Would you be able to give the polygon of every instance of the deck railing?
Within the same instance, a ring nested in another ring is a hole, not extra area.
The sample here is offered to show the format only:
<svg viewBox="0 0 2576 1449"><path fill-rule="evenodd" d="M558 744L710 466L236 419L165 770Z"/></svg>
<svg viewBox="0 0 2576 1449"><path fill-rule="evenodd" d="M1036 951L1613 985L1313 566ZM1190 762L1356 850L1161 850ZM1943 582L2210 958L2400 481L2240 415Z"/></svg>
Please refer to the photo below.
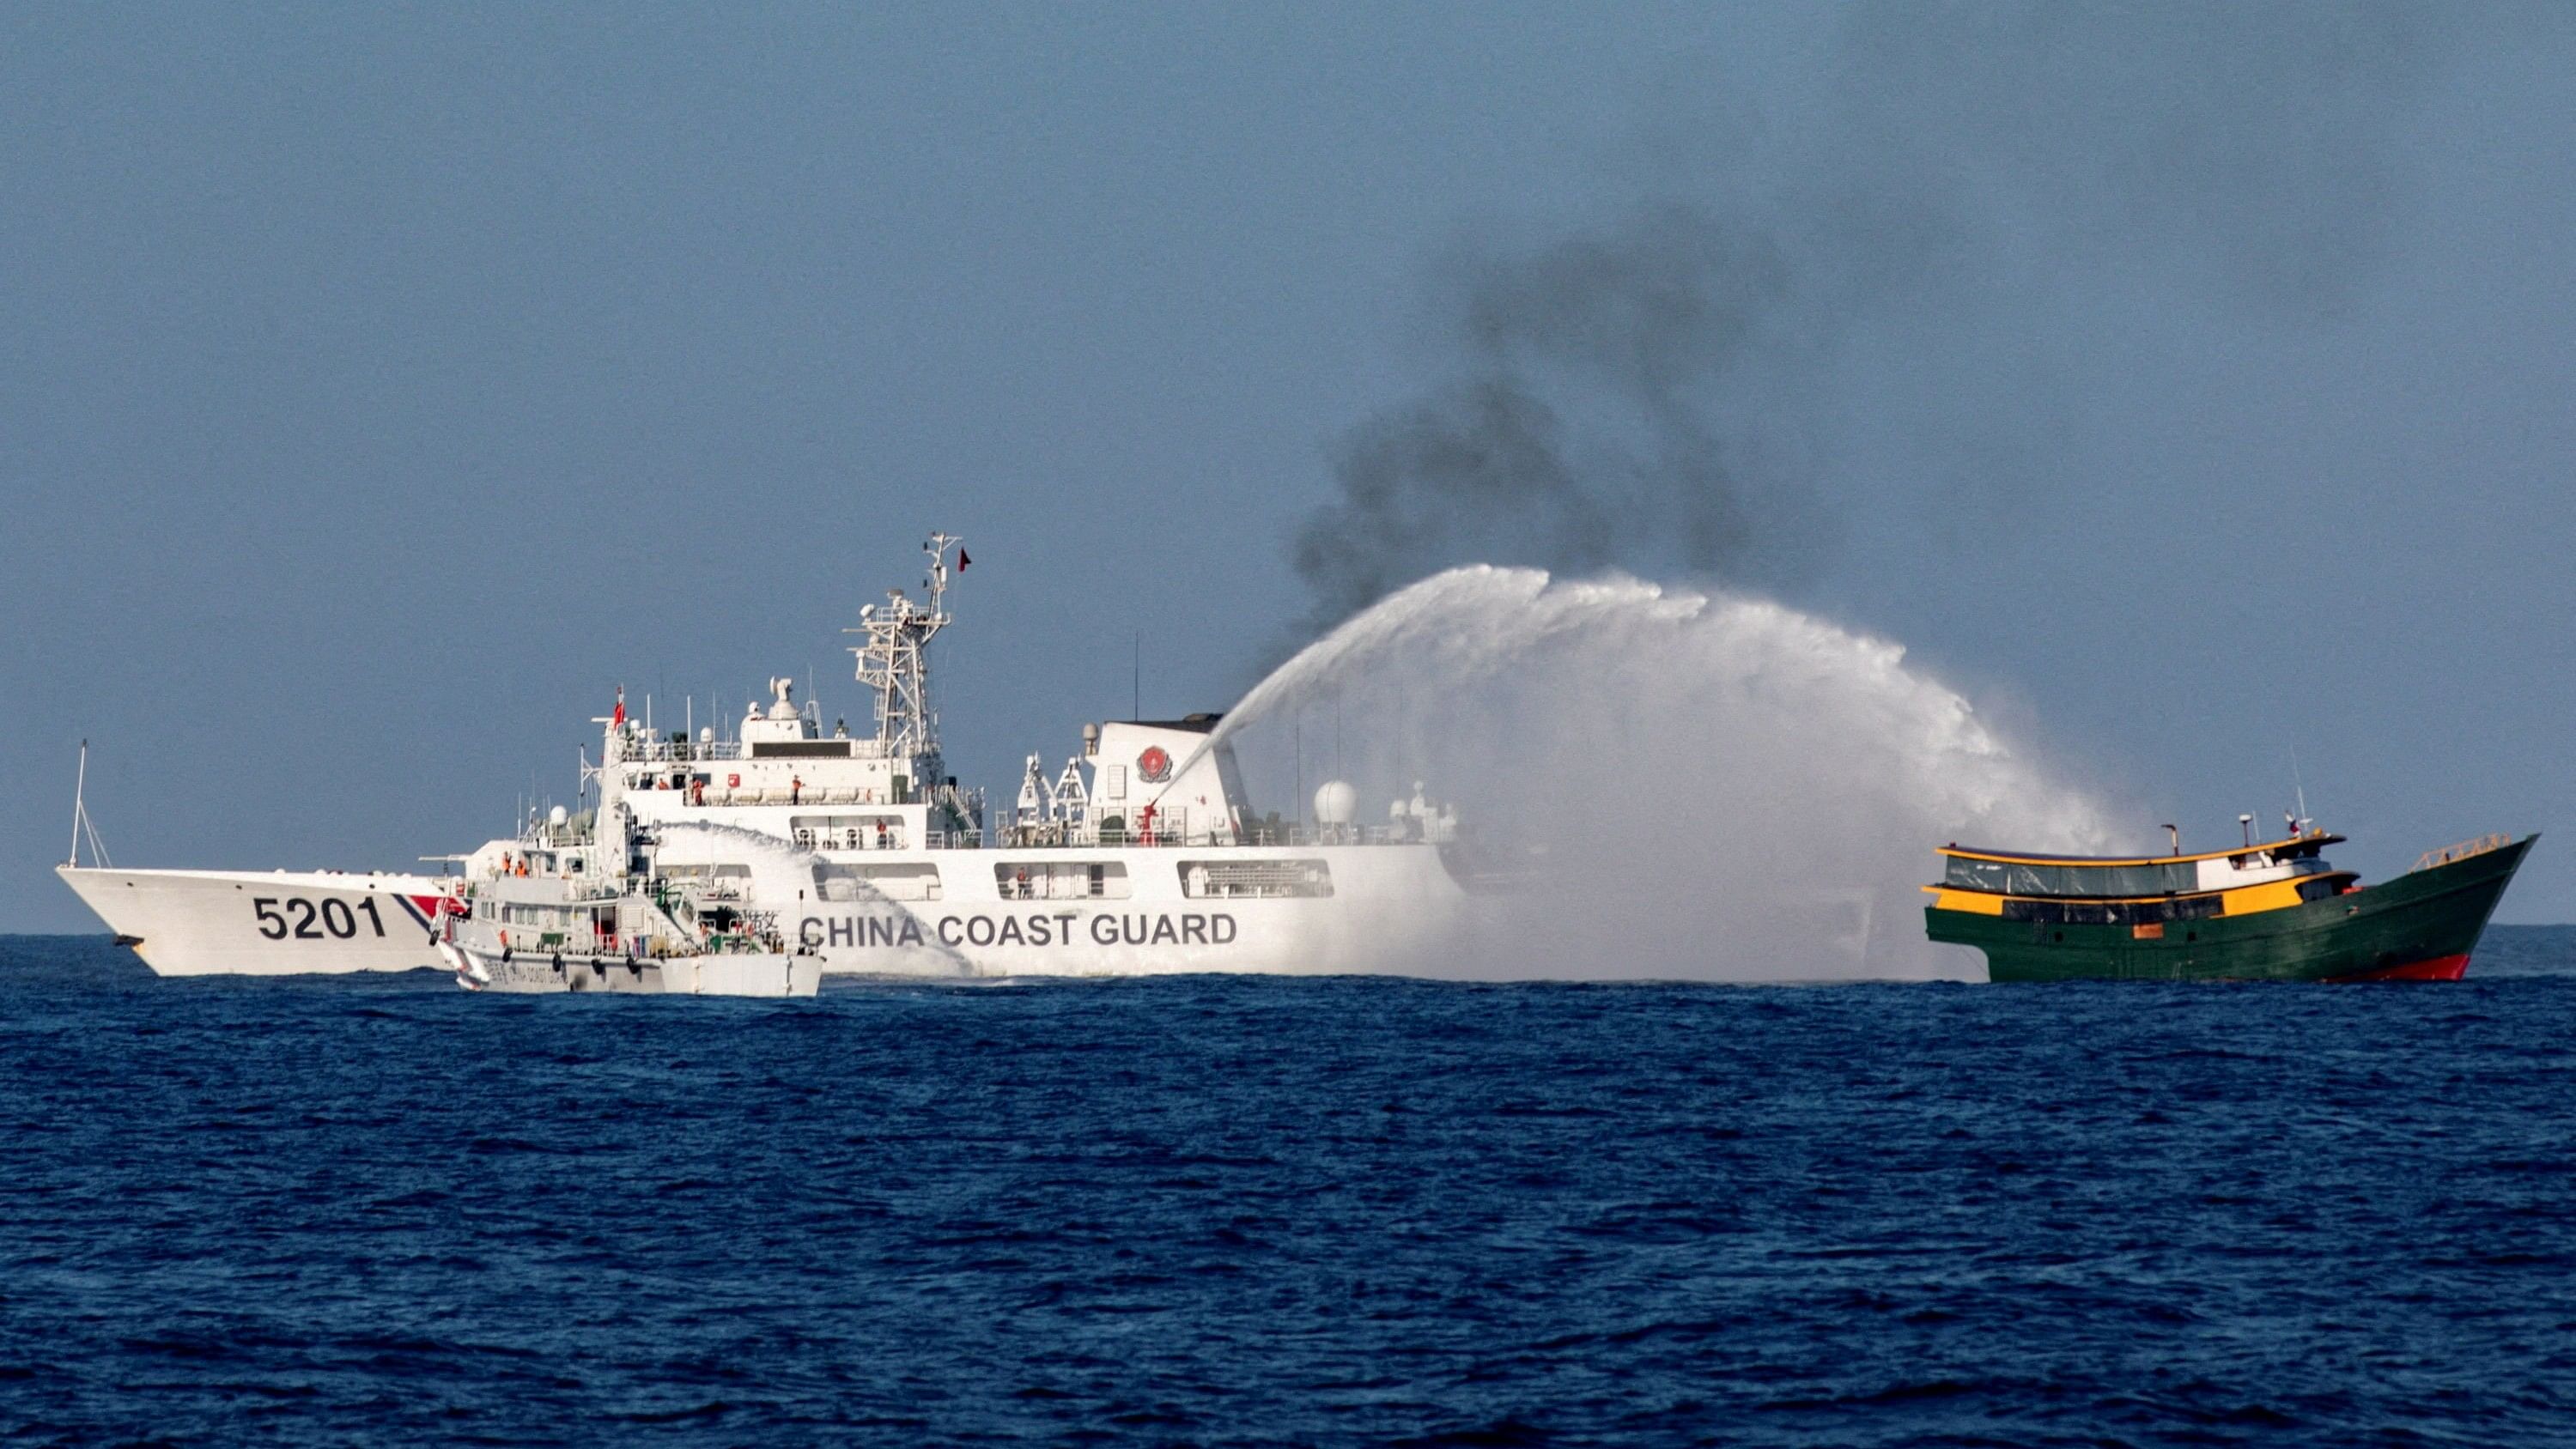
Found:
<svg viewBox="0 0 2576 1449"><path fill-rule="evenodd" d="M1122 830L1104 830L1097 826L1036 825L1003 825L993 832L999 846L1014 848L1201 848L1231 846L1301 848L1325 846L1392 845L1422 843L1426 837L1401 827L1381 826L1314 827L1249 825L1239 830L1227 826L1173 830L1157 826L1149 832L1131 825Z"/></svg>
<svg viewBox="0 0 2576 1449"><path fill-rule="evenodd" d="M675 764L769 758L792 762L795 756L758 757L742 740L722 740L706 742L641 737L626 742L619 755L622 763ZM825 742L847 743L850 759L877 759L898 757L895 743L874 738L826 737ZM837 760L840 756L824 755L819 758Z"/></svg>
<svg viewBox="0 0 2576 1449"><path fill-rule="evenodd" d="M2425 853L2412 866L2411 871L2419 871L2455 862L2503 848L2511 843L2511 836L2499 833L2479 837Z"/></svg>
<svg viewBox="0 0 2576 1449"><path fill-rule="evenodd" d="M643 738L628 742L621 753L625 762L679 763L738 760L746 757L743 744L737 740L704 742Z"/></svg>

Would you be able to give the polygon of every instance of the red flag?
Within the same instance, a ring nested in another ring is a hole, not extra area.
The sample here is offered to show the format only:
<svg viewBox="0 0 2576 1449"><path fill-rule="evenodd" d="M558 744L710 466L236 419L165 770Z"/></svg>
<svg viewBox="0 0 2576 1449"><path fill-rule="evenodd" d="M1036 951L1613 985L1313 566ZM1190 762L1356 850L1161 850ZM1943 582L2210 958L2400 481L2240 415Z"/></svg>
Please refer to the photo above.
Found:
<svg viewBox="0 0 2576 1449"><path fill-rule="evenodd" d="M965 549L961 546L958 559L958 570L961 574L969 565L970 559Z"/></svg>
<svg viewBox="0 0 2576 1449"><path fill-rule="evenodd" d="M618 689L616 702L611 722L613 726L620 726L624 723L626 716L623 698L622 684Z"/></svg>

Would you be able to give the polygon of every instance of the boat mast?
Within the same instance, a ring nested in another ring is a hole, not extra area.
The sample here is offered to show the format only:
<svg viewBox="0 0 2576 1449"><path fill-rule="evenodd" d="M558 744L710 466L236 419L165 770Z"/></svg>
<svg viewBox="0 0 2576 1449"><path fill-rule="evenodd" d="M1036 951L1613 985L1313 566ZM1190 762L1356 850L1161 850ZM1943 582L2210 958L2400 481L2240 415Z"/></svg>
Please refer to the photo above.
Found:
<svg viewBox="0 0 2576 1449"><path fill-rule="evenodd" d="M843 631L863 635L865 643L850 650L857 659L855 678L875 693L877 737L892 757L930 764L929 776L935 776L939 765L938 717L931 698L927 645L952 620L943 603L949 577L946 553L963 543L961 537L934 532L923 547L929 558L927 609L915 604L900 590L889 590L887 604L863 606L860 627Z"/></svg>
<svg viewBox="0 0 2576 1449"><path fill-rule="evenodd" d="M87 743L85 738L80 742L78 767L76 778L75 804L71 830L71 847L67 865L71 868L78 869L78 854L84 809L85 778Z"/></svg>
<svg viewBox="0 0 2576 1449"><path fill-rule="evenodd" d="M76 780L71 849L66 868L78 869L80 844L85 836L92 852L93 868L105 867L112 868L112 862L85 810L85 785L87 742L85 738L80 743L79 763Z"/></svg>

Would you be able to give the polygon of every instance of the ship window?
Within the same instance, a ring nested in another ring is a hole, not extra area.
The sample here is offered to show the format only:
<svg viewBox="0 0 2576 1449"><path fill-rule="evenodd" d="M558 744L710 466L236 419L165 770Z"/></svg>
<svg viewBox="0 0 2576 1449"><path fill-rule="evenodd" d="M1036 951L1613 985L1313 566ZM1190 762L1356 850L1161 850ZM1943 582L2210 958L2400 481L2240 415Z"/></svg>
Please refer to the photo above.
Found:
<svg viewBox="0 0 2576 1449"><path fill-rule="evenodd" d="M2013 898L2003 902L2003 919L2058 924L2155 924L2170 921L2203 919L2219 915L2221 897L2214 894L2135 901Z"/></svg>
<svg viewBox="0 0 2576 1449"><path fill-rule="evenodd" d="M997 889L1004 900L1125 899L1132 893L1125 864L1117 862L1058 861L1036 862L1002 862L993 866Z"/></svg>
<svg viewBox="0 0 2576 1449"><path fill-rule="evenodd" d="M749 866L741 864L660 863L657 868L659 873L667 877L682 879L721 879L748 880L750 873Z"/></svg>
<svg viewBox="0 0 2576 1449"><path fill-rule="evenodd" d="M2011 895L2107 898L2157 896L2198 889L2197 864L2191 861L2169 861L2130 865L2048 864L1993 861L1949 856L1944 881L1950 887Z"/></svg>
<svg viewBox="0 0 2576 1449"><path fill-rule="evenodd" d="M790 817L791 832L798 846L809 850L844 851L908 848L909 836L901 814L860 814L804 815Z"/></svg>
<svg viewBox="0 0 2576 1449"><path fill-rule="evenodd" d="M847 758L852 754L851 743L844 739L824 740L762 741L752 743L751 753L754 758Z"/></svg>
<svg viewBox="0 0 2576 1449"><path fill-rule="evenodd" d="M881 899L898 901L942 899L944 893L938 865L930 862L910 862L886 864L830 862L817 867L818 886L823 900L837 902L863 901Z"/></svg>
<svg viewBox="0 0 2576 1449"><path fill-rule="evenodd" d="M1191 898L1327 898L1334 894L1328 864L1320 859L1270 859L1242 861L1182 861L1178 867L1184 895Z"/></svg>
<svg viewBox="0 0 2576 1449"><path fill-rule="evenodd" d="M2300 881L2297 888L2299 897L2303 902L2324 899L2337 894L2337 887L2333 881L2313 878Z"/></svg>
<svg viewBox="0 0 2576 1449"><path fill-rule="evenodd" d="M1122 802L1126 796L1126 767L1122 765L1114 765L1107 768L1107 781L1103 794L1105 799Z"/></svg>

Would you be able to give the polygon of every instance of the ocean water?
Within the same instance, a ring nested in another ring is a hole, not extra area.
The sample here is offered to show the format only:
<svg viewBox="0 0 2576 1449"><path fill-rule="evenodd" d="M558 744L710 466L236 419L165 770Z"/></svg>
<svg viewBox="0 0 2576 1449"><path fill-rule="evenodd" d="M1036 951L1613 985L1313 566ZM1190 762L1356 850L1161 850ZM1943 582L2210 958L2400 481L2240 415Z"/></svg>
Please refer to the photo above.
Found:
<svg viewBox="0 0 2576 1449"><path fill-rule="evenodd" d="M2493 931L2468 982L2433 986L1470 986L1383 980L1188 979L970 988L832 987L812 1003L470 997L437 978L157 981L101 938L0 938L0 1436L69 1441L1661 1444L2536 1444L2576 1442L2576 928Z"/></svg>

